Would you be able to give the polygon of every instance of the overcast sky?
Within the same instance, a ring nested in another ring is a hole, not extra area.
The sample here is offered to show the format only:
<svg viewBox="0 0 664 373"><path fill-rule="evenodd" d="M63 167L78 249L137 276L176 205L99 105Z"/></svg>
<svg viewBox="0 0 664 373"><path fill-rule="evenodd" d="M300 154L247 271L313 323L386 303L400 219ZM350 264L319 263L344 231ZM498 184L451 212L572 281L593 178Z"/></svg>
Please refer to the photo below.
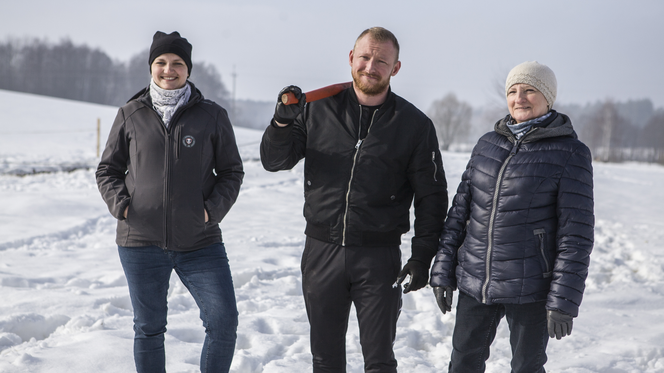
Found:
<svg viewBox="0 0 664 373"><path fill-rule="evenodd" d="M149 47L155 30L167 32L177 30L193 44L193 60L216 65L229 91L233 90L232 72L236 72L236 98L273 101L283 86L296 83L305 91L326 85L350 80L348 54L358 34L370 26L384 26L395 33L401 45L402 70L392 80L392 90L426 111L433 101L452 91L473 106L479 106L496 99L495 84L504 84L507 73L513 66L530 59L551 66L558 78L558 102L583 104L609 98L619 101L650 98L657 107L664 107L664 0L557 0L553 1L521 0L446 1L440 0L410 1L374 0L296 1L206 0L170 1L21 0L3 2L0 12L0 39L35 37L57 42L64 38L101 49L115 59L126 60Z"/></svg>

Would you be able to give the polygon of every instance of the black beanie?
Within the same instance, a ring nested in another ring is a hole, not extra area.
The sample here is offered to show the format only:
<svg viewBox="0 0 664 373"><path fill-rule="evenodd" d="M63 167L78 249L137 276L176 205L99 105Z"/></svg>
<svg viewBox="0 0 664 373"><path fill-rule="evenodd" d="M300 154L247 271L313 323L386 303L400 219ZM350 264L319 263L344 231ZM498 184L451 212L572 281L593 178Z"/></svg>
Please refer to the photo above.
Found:
<svg viewBox="0 0 664 373"><path fill-rule="evenodd" d="M152 44L150 48L149 61L150 68L154 60L161 55L167 53L174 53L183 59L188 68L188 73L191 74L192 68L191 55L192 49L192 45L188 42L186 38L182 38L176 30L170 34L166 34L158 30L154 35Z"/></svg>

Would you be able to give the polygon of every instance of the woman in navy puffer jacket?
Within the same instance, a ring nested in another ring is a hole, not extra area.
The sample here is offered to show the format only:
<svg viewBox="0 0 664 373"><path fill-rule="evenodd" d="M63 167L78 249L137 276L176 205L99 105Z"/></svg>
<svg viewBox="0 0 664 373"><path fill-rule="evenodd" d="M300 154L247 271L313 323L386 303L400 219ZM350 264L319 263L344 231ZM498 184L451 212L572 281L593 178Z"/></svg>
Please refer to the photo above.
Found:
<svg viewBox="0 0 664 373"><path fill-rule="evenodd" d="M448 214L437 255L432 270L431 281L438 304L444 314L451 309L453 290L460 289L449 372L483 372L499 320L505 315L510 326L510 341L512 348L512 372L544 372L545 352L549 336L559 339L571 333L573 317L577 316L584 289L593 242L594 220L592 168L590 151L577 137L569 117L550 109L556 97L556 79L554 73L546 66L533 61L518 65L508 74L506 92L509 114L495 124L495 130L481 137L474 149Z"/></svg>

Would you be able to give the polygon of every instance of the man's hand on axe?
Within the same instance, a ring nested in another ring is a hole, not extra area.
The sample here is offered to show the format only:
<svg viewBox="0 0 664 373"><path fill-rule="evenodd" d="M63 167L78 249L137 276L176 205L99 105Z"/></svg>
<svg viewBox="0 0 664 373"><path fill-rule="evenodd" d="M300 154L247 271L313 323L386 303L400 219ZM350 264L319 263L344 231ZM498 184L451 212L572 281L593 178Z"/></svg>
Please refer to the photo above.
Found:
<svg viewBox="0 0 664 373"><path fill-rule="evenodd" d="M275 109L274 120L279 127L284 127L291 123L303 110L305 103L318 100L335 95L352 86L352 82L339 83L320 88L304 93L303 94L299 87L291 85L284 88L280 91Z"/></svg>
<svg viewBox="0 0 664 373"><path fill-rule="evenodd" d="M302 113L306 101L306 97L299 87L291 85L282 89L279 93L273 118L277 126L284 127L292 123L298 115ZM286 104L282 98L285 95L291 95L298 101L292 104Z"/></svg>

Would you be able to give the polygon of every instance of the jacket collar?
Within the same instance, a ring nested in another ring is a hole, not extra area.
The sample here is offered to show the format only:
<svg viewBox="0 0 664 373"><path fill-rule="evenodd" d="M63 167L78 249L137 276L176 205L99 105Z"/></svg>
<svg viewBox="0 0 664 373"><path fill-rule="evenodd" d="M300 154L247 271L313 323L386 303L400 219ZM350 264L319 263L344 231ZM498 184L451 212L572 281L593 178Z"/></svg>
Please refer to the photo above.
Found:
<svg viewBox="0 0 664 373"><path fill-rule="evenodd" d="M391 86L388 87L388 92L386 98L381 107L381 108L384 107L391 106L395 98L395 94L391 91ZM349 96L351 103L353 103L356 107L360 105L360 104L354 89L353 86L350 87L346 89L349 91Z"/></svg>
<svg viewBox="0 0 664 373"><path fill-rule="evenodd" d="M573 128L570 118L566 115L552 110L552 114L551 117L533 127L529 132L524 135L522 142L524 143L537 141L546 138L569 136L575 138L579 138ZM516 142L516 139L514 135L509 129L507 125L511 118L509 114L494 124L494 131L508 138L512 143Z"/></svg>
<svg viewBox="0 0 664 373"><path fill-rule="evenodd" d="M135 94L131 99L126 102L130 102L136 100L142 102L147 105L151 107L152 105L152 101L149 92L149 85ZM184 106L189 106L194 103L198 102L204 99L202 94L195 86L191 81L187 81L191 88L191 96L188 103Z"/></svg>

